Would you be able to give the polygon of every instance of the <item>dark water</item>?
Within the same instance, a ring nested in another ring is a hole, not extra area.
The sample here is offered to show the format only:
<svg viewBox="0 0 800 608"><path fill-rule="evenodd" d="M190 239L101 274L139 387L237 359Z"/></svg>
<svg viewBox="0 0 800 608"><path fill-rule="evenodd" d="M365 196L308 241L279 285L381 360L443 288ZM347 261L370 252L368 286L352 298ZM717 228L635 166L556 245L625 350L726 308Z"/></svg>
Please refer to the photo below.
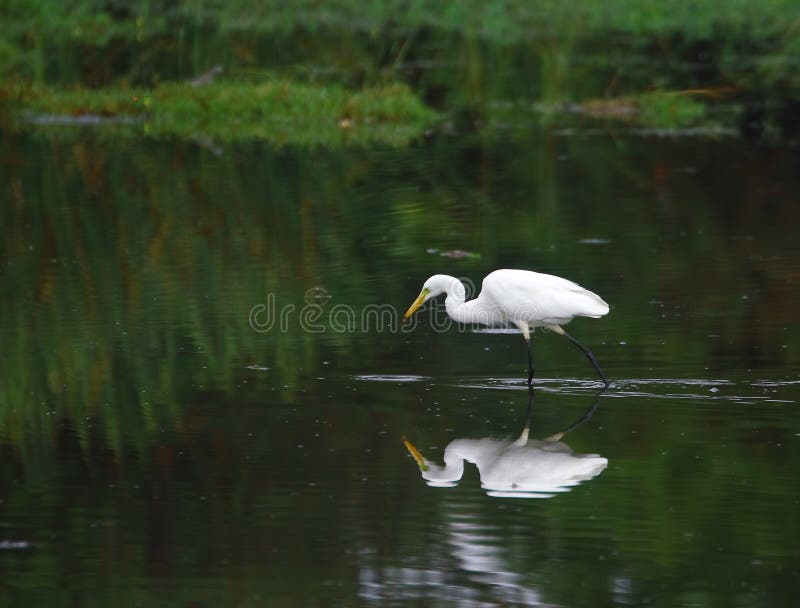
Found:
<svg viewBox="0 0 800 608"><path fill-rule="evenodd" d="M455 606L791 606L800 567L800 409L798 195L795 147L752 147L739 140L518 132L468 136L435 135L407 149L304 150L251 143L211 150L197 143L105 139L102 131L2 135L0 281L0 605L329 606L378 605ZM427 276L440 271L476 280L500 267L527 268L565 276L601 294L613 308L603 320L576 320L569 329L592 348L614 384L603 394L587 361L560 336L536 332L538 375L529 450L512 450L526 420L525 351L520 335L444 329L423 312L412 332L396 324ZM435 465L453 440L474 439L463 474L430 487L403 442L404 437ZM593 417L566 434L559 445L534 442L569 428L597 400ZM534 482L523 473L556 454ZM570 468L594 458L597 467L576 477Z"/></svg>

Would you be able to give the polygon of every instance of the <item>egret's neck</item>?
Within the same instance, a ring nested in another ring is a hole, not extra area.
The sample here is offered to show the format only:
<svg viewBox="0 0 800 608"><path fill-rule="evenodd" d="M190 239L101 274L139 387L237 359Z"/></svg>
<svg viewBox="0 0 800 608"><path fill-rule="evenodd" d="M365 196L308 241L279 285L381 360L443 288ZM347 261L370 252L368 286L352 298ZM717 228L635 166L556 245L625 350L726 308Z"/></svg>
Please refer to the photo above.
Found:
<svg viewBox="0 0 800 608"><path fill-rule="evenodd" d="M453 484L459 481L463 475L464 469L464 459L453 449L452 444L447 446L444 453L444 467L434 464L428 464L428 470L423 472L423 478L431 482L442 484Z"/></svg>
<svg viewBox="0 0 800 608"><path fill-rule="evenodd" d="M468 322L468 319L462 318L463 314L463 308L465 305L466 290L462 282L454 277L448 277L450 280L446 290L445 308L449 316L457 321L464 322Z"/></svg>
<svg viewBox="0 0 800 608"><path fill-rule="evenodd" d="M481 297L465 302L465 289L463 284L457 279L453 278L446 293L447 293L445 304L446 311L451 318L460 323L480 323L486 325L491 325L502 321L496 318L495 311L487 308L481 301Z"/></svg>

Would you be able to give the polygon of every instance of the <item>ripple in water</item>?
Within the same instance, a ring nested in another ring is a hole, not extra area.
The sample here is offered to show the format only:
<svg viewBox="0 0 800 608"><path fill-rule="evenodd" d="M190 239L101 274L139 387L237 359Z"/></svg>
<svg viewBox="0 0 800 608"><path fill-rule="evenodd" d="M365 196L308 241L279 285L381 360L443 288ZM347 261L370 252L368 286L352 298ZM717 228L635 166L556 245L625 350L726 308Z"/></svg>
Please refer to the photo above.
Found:
<svg viewBox="0 0 800 608"><path fill-rule="evenodd" d="M415 375L355 375L355 379L364 381L379 382L402 382L406 383L411 382L419 382L431 379L427 376Z"/></svg>
<svg viewBox="0 0 800 608"><path fill-rule="evenodd" d="M779 388L797 384L796 381L777 382L759 381L751 383L739 383L724 379L659 378L612 380L611 387L604 391L604 396L616 398L657 398L728 401L742 403L768 402L785 404L797 402L792 398L784 398L780 395L764 395L764 388ZM534 387L537 391L572 394L581 394L588 390L597 390L601 385L595 380L537 378L534 382ZM516 377L508 378L487 377L467 379L455 382L454 386L461 388L473 388L493 390L527 390L527 384L524 379Z"/></svg>

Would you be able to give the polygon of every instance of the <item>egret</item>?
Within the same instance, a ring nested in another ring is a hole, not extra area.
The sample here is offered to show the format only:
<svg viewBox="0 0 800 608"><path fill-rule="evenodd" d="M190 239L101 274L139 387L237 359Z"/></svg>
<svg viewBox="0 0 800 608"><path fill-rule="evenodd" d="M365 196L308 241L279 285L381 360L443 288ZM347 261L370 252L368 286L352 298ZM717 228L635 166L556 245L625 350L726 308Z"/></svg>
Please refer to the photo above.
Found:
<svg viewBox="0 0 800 608"><path fill-rule="evenodd" d="M475 323L491 326L505 326L514 325L519 328L527 344L528 356L528 385L532 386L534 374L532 347L530 332L536 327L545 327L566 338L584 353L596 370L605 386L609 387L609 382L591 350L565 331L562 326L577 316L599 318L609 312L609 306L601 297L571 281L557 276L524 270L500 269L492 272L484 278L480 295L469 301L465 301L465 288L462 282L454 277L442 274L433 275L426 280L419 295L404 314L404 321L409 319L425 302L442 294L446 294L445 306L447 314L456 321L462 323Z"/></svg>
<svg viewBox="0 0 800 608"><path fill-rule="evenodd" d="M463 474L465 461L475 464L478 468L482 486L490 496L499 496L533 498L550 498L556 493L568 491L571 487L595 477L607 467L607 459L597 454L576 454L562 440L566 435L591 419L598 406L603 389L595 397L584 413L565 429L542 440L530 439L533 408L533 391L528 391L528 406L525 425L517 440L488 437L477 439L455 439L446 446L443 456L444 466L433 463L424 457L416 447L404 436L403 443L418 465L423 478L430 486L447 487L457 485Z"/></svg>
<svg viewBox="0 0 800 608"><path fill-rule="evenodd" d="M577 454L566 444L560 441L527 439L515 441L490 437L476 439L459 438L452 441L445 448L443 457L444 467L427 460L408 439L404 439L405 446L419 466L423 478L430 485L436 487L453 487L463 477L465 461L475 464L478 468L482 487L491 496L531 498L550 498L556 493L568 491L574 486L598 476L608 465L607 459L597 454Z"/></svg>

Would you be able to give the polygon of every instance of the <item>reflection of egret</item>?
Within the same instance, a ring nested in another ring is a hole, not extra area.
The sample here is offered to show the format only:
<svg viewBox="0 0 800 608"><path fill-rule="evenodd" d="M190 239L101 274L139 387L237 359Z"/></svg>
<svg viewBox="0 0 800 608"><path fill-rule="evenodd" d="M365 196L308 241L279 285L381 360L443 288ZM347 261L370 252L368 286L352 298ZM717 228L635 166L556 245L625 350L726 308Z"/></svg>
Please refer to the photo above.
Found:
<svg viewBox="0 0 800 608"><path fill-rule="evenodd" d="M532 393L529 394L528 423L517 440L492 438L470 439L455 439L448 444L444 452L444 466L435 464L426 459L412 443L404 438L404 444L417 463L424 479L432 486L447 487L456 485L463 475L465 461L475 464L479 471L482 486L490 496L504 496L534 498L548 498L559 492L564 492L583 481L589 480L600 474L607 466L607 459L596 454L576 454L561 440L563 436L590 418L597 407L599 394L581 417L564 431L543 440L529 439L529 430Z"/></svg>
<svg viewBox="0 0 800 608"><path fill-rule="evenodd" d="M560 327L578 316L597 318L609 313L609 305L599 296L566 279L551 275L522 270L501 269L491 273L484 278L480 294L473 300L465 302L465 289L460 280L448 275L435 275L426 280L419 295L403 316L407 320L423 303L443 293L447 295L445 302L447 314L456 321L464 323L477 323L491 326L516 325L521 331L528 347L528 384L532 383L534 373L530 334L530 330L538 326L547 327L556 333L565 336L589 358L606 387L609 382L591 351Z"/></svg>

